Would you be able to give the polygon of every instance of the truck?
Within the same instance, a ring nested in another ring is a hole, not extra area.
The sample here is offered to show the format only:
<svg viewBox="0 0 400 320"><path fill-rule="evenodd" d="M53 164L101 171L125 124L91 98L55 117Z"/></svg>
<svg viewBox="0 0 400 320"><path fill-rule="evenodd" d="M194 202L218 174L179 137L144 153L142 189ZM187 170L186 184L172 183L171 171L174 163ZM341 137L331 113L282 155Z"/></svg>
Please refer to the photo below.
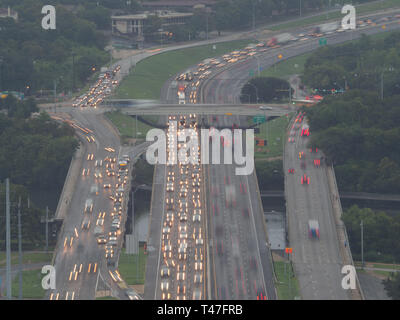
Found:
<svg viewBox="0 0 400 320"><path fill-rule="evenodd" d="M91 188L90 190L91 194L95 194L97 195L99 194L98 185L96 184L92 184Z"/></svg>
<svg viewBox="0 0 400 320"><path fill-rule="evenodd" d="M317 220L309 220L308 223L308 230L309 238L312 239L312 238L319 239L320 237L319 228L319 224Z"/></svg>
<svg viewBox="0 0 400 320"><path fill-rule="evenodd" d="M104 224L103 226L99 225L96 225L94 229L94 231L93 231L95 236L99 236L103 234L104 232Z"/></svg>
<svg viewBox="0 0 400 320"><path fill-rule="evenodd" d="M313 29L312 34L314 36L320 35L323 34L328 34L332 33L338 29L339 29L339 23L337 22L330 22L332 23L327 23L319 25Z"/></svg>
<svg viewBox="0 0 400 320"><path fill-rule="evenodd" d="M185 91L181 91L179 90L177 94L178 94L179 105L180 104L185 104Z"/></svg>
<svg viewBox="0 0 400 320"><path fill-rule="evenodd" d="M89 215L85 215L83 220L82 223L82 230L88 230L90 227L90 217Z"/></svg>
<svg viewBox="0 0 400 320"><path fill-rule="evenodd" d="M296 39L294 36L289 33L282 33L284 34L280 34L272 38L267 42L267 46L269 47L273 47L277 45L285 44Z"/></svg>
<svg viewBox="0 0 400 320"><path fill-rule="evenodd" d="M301 136L305 136L303 137L307 136L308 137L310 135L309 126L308 124L303 124L301 130Z"/></svg>
<svg viewBox="0 0 400 320"><path fill-rule="evenodd" d="M90 197L89 199L87 199L85 203L85 207L84 212L87 213L91 213L93 209L93 201Z"/></svg>

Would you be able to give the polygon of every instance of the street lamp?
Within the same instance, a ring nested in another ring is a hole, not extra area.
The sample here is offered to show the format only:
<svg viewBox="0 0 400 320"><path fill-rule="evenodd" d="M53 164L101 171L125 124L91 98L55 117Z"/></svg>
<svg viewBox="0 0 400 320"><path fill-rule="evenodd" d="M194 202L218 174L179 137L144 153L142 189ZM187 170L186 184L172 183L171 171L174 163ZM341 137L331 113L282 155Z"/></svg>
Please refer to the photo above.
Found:
<svg viewBox="0 0 400 320"><path fill-rule="evenodd" d="M381 99L383 102L384 98L384 72L386 71L393 72L395 70L391 65L387 70L383 69L381 73Z"/></svg>
<svg viewBox="0 0 400 320"><path fill-rule="evenodd" d="M258 104L259 100L258 95L258 90L256 86L250 82L249 82L246 84L253 86L255 88L256 94L256 101Z"/></svg>
<svg viewBox="0 0 400 320"><path fill-rule="evenodd" d="M2 68L3 58L4 57L0 56L0 93L2 90Z"/></svg>

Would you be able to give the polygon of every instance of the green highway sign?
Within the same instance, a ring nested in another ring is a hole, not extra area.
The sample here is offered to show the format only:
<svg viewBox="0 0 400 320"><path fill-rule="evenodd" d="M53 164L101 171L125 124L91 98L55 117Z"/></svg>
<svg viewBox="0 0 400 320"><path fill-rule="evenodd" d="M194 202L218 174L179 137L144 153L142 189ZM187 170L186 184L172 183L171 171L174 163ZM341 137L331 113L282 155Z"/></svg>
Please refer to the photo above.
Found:
<svg viewBox="0 0 400 320"><path fill-rule="evenodd" d="M254 116L253 118L253 122L256 123L262 123L266 121L266 120L265 116L260 115L258 116Z"/></svg>
<svg viewBox="0 0 400 320"><path fill-rule="evenodd" d="M249 72L249 76L252 76L250 77L254 76L254 70L250 70Z"/></svg>
<svg viewBox="0 0 400 320"><path fill-rule="evenodd" d="M320 46L327 45L327 39L325 38L320 38L319 40L319 44Z"/></svg>

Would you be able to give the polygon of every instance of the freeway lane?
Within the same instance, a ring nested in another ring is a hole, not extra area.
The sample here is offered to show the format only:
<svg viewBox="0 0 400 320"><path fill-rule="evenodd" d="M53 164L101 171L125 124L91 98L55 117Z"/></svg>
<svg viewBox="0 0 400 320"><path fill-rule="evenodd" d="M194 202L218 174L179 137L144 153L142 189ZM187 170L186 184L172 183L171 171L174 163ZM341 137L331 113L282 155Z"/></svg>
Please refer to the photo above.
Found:
<svg viewBox="0 0 400 320"><path fill-rule="evenodd" d="M82 112L72 108L70 115L81 127L88 128L93 131L92 135L96 141L88 143L85 136L83 141L88 144L87 149L88 156L93 154L93 161L85 155L80 171L90 169L89 175L81 175L72 195L68 214L65 218L62 233L59 238L55 262L56 274L56 290L52 291L53 295L59 294L59 299L66 299L68 294L68 298L81 299L94 299L98 272L100 271L103 277L109 280L108 269L105 262L103 247L98 245L93 232L99 212L106 212L104 224L106 231L111 223L112 202L108 198L111 193L103 188L103 184L110 183L115 185L117 177L108 177L102 169L103 178L97 180L94 176L95 168L94 164L96 160L101 160L112 154L104 150L105 147L113 147L118 153L120 145L119 139L108 126L102 116L90 111ZM90 217L90 225L89 230L85 231L81 229L84 208L86 199L93 199L93 211ZM72 247L64 246L64 238L74 236ZM75 280L75 272L69 281L71 271L82 270ZM96 184L100 194L96 195L91 189ZM97 262L97 269L94 273L94 266ZM117 153L113 153L112 157L118 157ZM74 234L77 228L78 238Z"/></svg>
<svg viewBox="0 0 400 320"><path fill-rule="evenodd" d="M249 70L257 70L258 63L256 59L248 59L230 66L227 70L218 73L206 80L202 87L204 93L202 103L239 104L240 88L250 79ZM261 68L265 69L280 61L277 55L282 54L282 60L316 50L319 46L319 38L313 38L302 42L297 42L275 49L271 49L264 53L257 54ZM382 24L375 27L361 28L351 31L336 33L325 36L329 45L333 45L360 38L362 34L370 35L400 29L400 24L396 21L385 24L386 28L382 29Z"/></svg>
<svg viewBox="0 0 400 320"><path fill-rule="evenodd" d="M235 173L236 164L206 165L208 173L207 178L209 209L208 215L210 222L209 232L211 241L214 278L214 299L243 299L250 300L265 297L272 300L276 298L270 252L266 244L266 235L263 226L263 212L257 190L257 184L253 182L256 178L254 172L250 175L240 176ZM246 120L238 117L224 117L218 119L216 125L224 125L231 128L234 122L239 125ZM221 159L223 159L223 148L221 148ZM230 200L233 195L234 201Z"/></svg>
<svg viewBox="0 0 400 320"><path fill-rule="evenodd" d="M287 143L285 151L285 160L284 167L286 174L285 181L289 235L290 242L294 252L292 258L297 276L299 281L301 294L303 299L322 300L341 300L349 298L346 291L341 288L342 277L341 272L342 261L339 250L335 223L333 218L332 209L325 170L321 161L321 167L314 166L314 159L320 159L322 155L321 151L311 152L306 146L309 138L300 137L301 128L297 128L296 143ZM319 220L320 230L320 240L308 239L308 220ZM310 185L301 185L301 177L305 173L310 179ZM294 175L287 173L290 167L295 169ZM299 152L305 152L301 159L299 159ZM301 162L305 164L303 168Z"/></svg>

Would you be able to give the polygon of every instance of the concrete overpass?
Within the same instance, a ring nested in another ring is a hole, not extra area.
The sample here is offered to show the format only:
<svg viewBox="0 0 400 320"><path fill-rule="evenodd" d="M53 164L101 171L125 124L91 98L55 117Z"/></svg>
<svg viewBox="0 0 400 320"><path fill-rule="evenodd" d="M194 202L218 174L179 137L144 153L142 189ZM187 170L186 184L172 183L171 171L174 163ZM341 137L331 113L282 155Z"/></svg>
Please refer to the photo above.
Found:
<svg viewBox="0 0 400 320"><path fill-rule="evenodd" d="M126 102L129 100L107 100L102 105L105 109L110 108L119 110L123 113L129 115L169 115L173 114L177 115L195 113L201 115L225 115L229 116L232 115L253 116L262 115L270 117L282 116L294 110L294 106L286 104L269 104L267 105L273 109L271 110L260 110L260 104L255 105L247 104L249 105L233 104L143 104L139 105L134 103L133 99L131 104L126 103L121 103L121 101Z"/></svg>
<svg viewBox="0 0 400 320"><path fill-rule="evenodd" d="M390 194L367 193L363 192L340 192L339 195L341 199L367 200L380 201L387 201L400 202L400 195ZM285 196L284 191L278 190L276 190L266 191L265 190L260 192L261 197L273 198L276 197L283 197Z"/></svg>

